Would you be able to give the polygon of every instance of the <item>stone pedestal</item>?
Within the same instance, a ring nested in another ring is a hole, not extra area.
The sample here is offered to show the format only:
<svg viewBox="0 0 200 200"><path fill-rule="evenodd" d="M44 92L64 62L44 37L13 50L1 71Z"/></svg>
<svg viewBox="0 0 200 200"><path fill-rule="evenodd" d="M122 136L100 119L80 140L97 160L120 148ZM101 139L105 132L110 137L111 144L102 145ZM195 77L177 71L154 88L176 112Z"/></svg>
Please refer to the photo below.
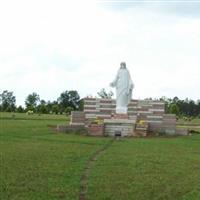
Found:
<svg viewBox="0 0 200 200"><path fill-rule="evenodd" d="M112 117L112 119L129 119L129 118L128 114L121 114L115 113Z"/></svg>
<svg viewBox="0 0 200 200"><path fill-rule="evenodd" d="M102 124L90 124L88 127L88 129L89 135L98 136L103 136L104 134L104 125Z"/></svg>
<svg viewBox="0 0 200 200"><path fill-rule="evenodd" d="M136 125L136 129L134 135L135 136L142 136L143 137L147 136L149 128L149 124L146 122L144 122L140 124L139 123Z"/></svg>
<svg viewBox="0 0 200 200"><path fill-rule="evenodd" d="M136 122L135 120L127 119L117 119L111 118L113 119L105 119L104 122L104 135L113 136L115 136L115 134L120 132L122 137L127 136L133 136L134 134L134 133Z"/></svg>
<svg viewBox="0 0 200 200"><path fill-rule="evenodd" d="M71 118L70 125L71 125L74 126L72 125L78 126L83 125L84 127L85 123L85 113L80 111L72 111L71 114Z"/></svg>

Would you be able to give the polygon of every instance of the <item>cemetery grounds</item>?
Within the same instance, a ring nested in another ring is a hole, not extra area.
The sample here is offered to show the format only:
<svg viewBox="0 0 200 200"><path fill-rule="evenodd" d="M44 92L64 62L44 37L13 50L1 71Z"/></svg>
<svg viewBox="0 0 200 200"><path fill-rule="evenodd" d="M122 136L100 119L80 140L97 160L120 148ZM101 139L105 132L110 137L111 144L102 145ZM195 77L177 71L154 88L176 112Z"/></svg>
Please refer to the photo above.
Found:
<svg viewBox="0 0 200 200"><path fill-rule="evenodd" d="M174 137L123 138L119 140L115 140L111 143L112 138L106 137L90 137L76 133L68 134L56 133L53 128L58 124L63 124L70 120L64 115L33 115L4 113L0 113L0 199L5 200L42 200L67 199L71 200L80 199L80 190L84 183L81 180L87 168L88 162L95 155L95 159L90 163L85 187L86 189L82 199L95 200L157 200L200 200L200 134L195 132L192 136ZM179 125L200 131L200 119L195 119L190 122L179 121ZM107 145L106 149L102 149Z"/></svg>

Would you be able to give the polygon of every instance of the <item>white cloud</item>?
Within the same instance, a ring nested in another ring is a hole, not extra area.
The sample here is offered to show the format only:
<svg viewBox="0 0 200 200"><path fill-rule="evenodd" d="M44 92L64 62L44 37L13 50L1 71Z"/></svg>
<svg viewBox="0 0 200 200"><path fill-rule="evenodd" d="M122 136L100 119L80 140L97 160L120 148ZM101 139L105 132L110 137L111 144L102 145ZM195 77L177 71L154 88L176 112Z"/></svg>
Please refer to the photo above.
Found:
<svg viewBox="0 0 200 200"><path fill-rule="evenodd" d="M156 97L160 97L164 95L169 97L178 96L182 98L191 98L196 99L200 98L200 80L199 82L200 72L199 66L200 60L199 54L200 38L200 18L189 18L179 15L172 15L168 13L157 12L149 7L133 7L123 10L110 10L99 4L94 3L94 1L29 1L22 0L18 1L2 1L0 4L0 66L1 70L0 77L0 91L7 89L12 91L16 94L18 104L23 104L25 97L30 93L34 91L39 93L40 97L46 100L55 100L62 91L74 89L78 90L82 97L89 94L95 95L100 89L104 87L109 90L109 83L113 79L121 61L126 61L135 83L134 98Z"/></svg>

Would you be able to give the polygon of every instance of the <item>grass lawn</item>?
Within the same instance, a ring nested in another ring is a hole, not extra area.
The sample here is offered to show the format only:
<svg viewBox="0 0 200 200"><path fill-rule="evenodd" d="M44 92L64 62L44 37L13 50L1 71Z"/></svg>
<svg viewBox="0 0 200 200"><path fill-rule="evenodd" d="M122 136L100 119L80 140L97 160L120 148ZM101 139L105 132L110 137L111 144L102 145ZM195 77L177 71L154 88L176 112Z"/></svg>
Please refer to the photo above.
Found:
<svg viewBox="0 0 200 200"><path fill-rule="evenodd" d="M177 123L179 125L187 125L196 126L200 126L200 118L196 118L194 119L190 120L192 121L186 121L182 119L179 119Z"/></svg>
<svg viewBox="0 0 200 200"><path fill-rule="evenodd" d="M79 198L80 181L85 165L92 154L108 142L111 138L90 137L78 135L61 134L57 134L46 125L64 124L69 120L63 115L36 115L28 116L24 114L16 114L14 118L10 113L1 113L0 118L0 199L5 200L49 200L64 199L75 200ZM156 200L200 200L200 134L194 134L193 136L168 138L138 138L124 139L114 142L95 162L90 172L88 192L86 196L88 200Z"/></svg>
<svg viewBox="0 0 200 200"><path fill-rule="evenodd" d="M88 199L91 200L95 198L97 200L106 199L113 200L117 199L150 200L200 200L200 135L196 135L189 137L166 138L138 139L123 139L114 143L96 163L93 169L90 177L88 195Z"/></svg>
<svg viewBox="0 0 200 200"><path fill-rule="evenodd" d="M1 113L0 130L0 199L5 200L18 200L57 199L77 199L79 194L80 180L84 166L89 157L103 144L109 140L108 138L95 138L75 135L59 134L54 133L47 125L53 125L66 123L66 117L64 116L47 115L39 116L27 116L23 114L16 115L15 119L9 118L10 114Z"/></svg>
<svg viewBox="0 0 200 200"><path fill-rule="evenodd" d="M190 130L196 131L200 132L200 118L195 118L197 119L194 119L190 121L185 121L182 119L178 120L177 125L179 127L188 128Z"/></svg>
<svg viewBox="0 0 200 200"><path fill-rule="evenodd" d="M21 119L28 120L48 120L59 121L59 120L63 122L64 121L69 120L69 116L68 118L67 116L63 114L63 115L46 114L36 114L28 115L24 113L12 113L4 112L0 112L0 119L9 120L14 120L12 119L19 120L23 120Z"/></svg>

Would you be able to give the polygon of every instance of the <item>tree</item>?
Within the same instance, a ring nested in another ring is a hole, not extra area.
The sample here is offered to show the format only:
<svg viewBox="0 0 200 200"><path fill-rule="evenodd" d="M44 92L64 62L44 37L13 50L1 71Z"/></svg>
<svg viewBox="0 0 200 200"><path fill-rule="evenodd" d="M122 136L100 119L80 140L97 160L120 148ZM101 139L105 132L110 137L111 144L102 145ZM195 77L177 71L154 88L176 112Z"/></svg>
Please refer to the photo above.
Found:
<svg viewBox="0 0 200 200"><path fill-rule="evenodd" d="M180 100L179 99L178 97L174 97L172 101L174 102L172 103L176 103Z"/></svg>
<svg viewBox="0 0 200 200"><path fill-rule="evenodd" d="M72 107L75 111L76 110L79 108L79 103L80 97L77 91L73 90L69 91L66 91L62 93L61 94L59 98L58 97L58 102L60 107L60 111L61 113L65 111L64 110L68 107Z"/></svg>
<svg viewBox="0 0 200 200"><path fill-rule="evenodd" d="M36 109L37 103L39 102L40 98L38 94L34 92L33 93L28 95L25 101L26 108L29 110L35 111Z"/></svg>
<svg viewBox="0 0 200 200"><path fill-rule="evenodd" d="M172 103L169 107L169 112L173 114L179 115L179 107L174 103Z"/></svg>
<svg viewBox="0 0 200 200"><path fill-rule="evenodd" d="M15 105L16 101L16 97L13 94L13 92L10 92L6 90L1 94L0 93L0 98L1 110L4 111L11 112L15 111L16 106Z"/></svg>
<svg viewBox="0 0 200 200"><path fill-rule="evenodd" d="M200 100L198 100L197 103L197 110L198 116L200 119Z"/></svg>
<svg viewBox="0 0 200 200"><path fill-rule="evenodd" d="M111 99L113 95L113 92L112 91L106 92L105 88L102 88L100 92L97 93L100 98Z"/></svg>
<svg viewBox="0 0 200 200"><path fill-rule="evenodd" d="M55 103L52 107L52 112L56 114L58 114L59 110L59 106L56 104Z"/></svg>
<svg viewBox="0 0 200 200"><path fill-rule="evenodd" d="M196 117L200 115L200 101L196 101L190 100L187 98L185 100L181 100L177 97L172 98L174 99L161 98L165 100L166 109L167 113L171 113L176 114L181 116L192 117Z"/></svg>
<svg viewBox="0 0 200 200"><path fill-rule="evenodd" d="M41 100L39 105L37 107L37 112L44 114L47 114L48 112L48 110L45 100Z"/></svg>
<svg viewBox="0 0 200 200"><path fill-rule="evenodd" d="M22 106L18 106L16 110L18 113L23 113L24 112L24 108Z"/></svg>
<svg viewBox="0 0 200 200"><path fill-rule="evenodd" d="M71 114L71 113L73 110L73 108L71 107L67 107L65 110L66 115L67 114Z"/></svg>
<svg viewBox="0 0 200 200"><path fill-rule="evenodd" d="M196 116L197 114L196 105L194 101L192 100L190 100L189 103L189 115L192 116Z"/></svg>
<svg viewBox="0 0 200 200"><path fill-rule="evenodd" d="M83 111L84 109L84 99L80 99L78 103L79 108L78 109L79 111Z"/></svg>

